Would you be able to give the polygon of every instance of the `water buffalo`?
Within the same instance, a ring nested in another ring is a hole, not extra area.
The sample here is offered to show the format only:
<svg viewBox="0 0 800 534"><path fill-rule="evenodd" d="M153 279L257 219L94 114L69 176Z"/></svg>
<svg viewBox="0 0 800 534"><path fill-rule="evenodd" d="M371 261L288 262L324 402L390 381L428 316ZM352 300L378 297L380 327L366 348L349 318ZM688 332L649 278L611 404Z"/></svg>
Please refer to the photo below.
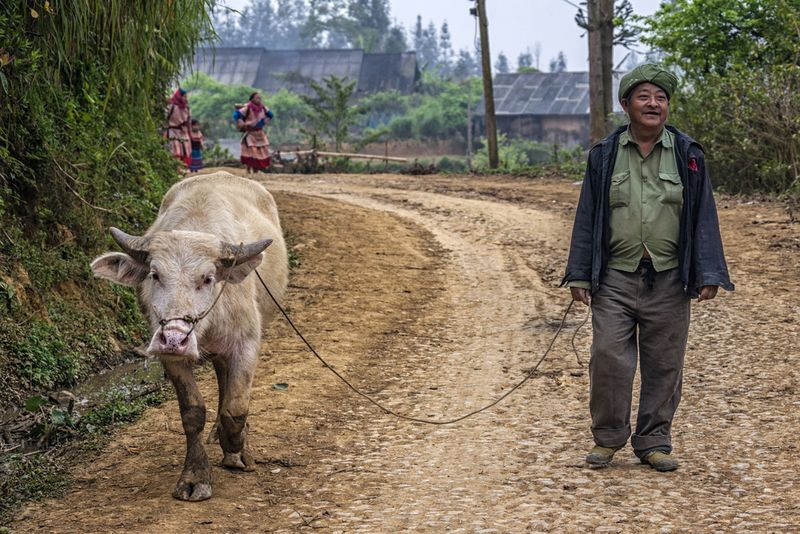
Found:
<svg viewBox="0 0 800 534"><path fill-rule="evenodd" d="M285 293L288 281L288 259L276 206L271 194L257 182L223 172L187 178L175 184L163 198L156 220L143 236L133 236L111 227L111 235L124 252L107 252L94 259L91 266L95 276L135 288L140 308L149 325L152 336L147 352L159 357L177 393L187 446L184 468L172 495L178 499L196 501L207 499L212 495L210 465L201 439L207 410L193 375L193 366L209 358L213 363L218 381L219 399L217 419L209 439L218 437L224 454L223 466L248 471L255 469L255 462L248 448L246 423L251 387L260 349L262 330L277 310L252 271L256 269L279 302Z"/></svg>

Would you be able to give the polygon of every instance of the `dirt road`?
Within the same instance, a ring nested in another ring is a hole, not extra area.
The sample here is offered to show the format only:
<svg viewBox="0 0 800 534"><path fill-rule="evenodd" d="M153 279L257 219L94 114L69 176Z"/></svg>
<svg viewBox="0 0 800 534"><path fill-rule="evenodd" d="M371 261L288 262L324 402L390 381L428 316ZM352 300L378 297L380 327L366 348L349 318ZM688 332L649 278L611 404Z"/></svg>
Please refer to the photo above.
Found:
<svg viewBox="0 0 800 534"><path fill-rule="evenodd" d="M423 426L387 416L353 395L310 355L279 319L266 339L250 413L251 441L260 465L255 473L233 473L219 467L219 446L208 446L214 468L214 497L202 503L178 502L169 496L183 462L184 441L176 402L167 402L121 432L93 463L75 468L75 487L65 498L31 505L20 514L14 530L66 532L260 532L314 529L330 532L580 532L783 532L800 530L800 442L796 437L800 407L797 339L800 332L800 228L778 204L722 199L719 204L726 250L737 291L694 306L682 401L674 429L675 450L683 465L678 471L661 475L640 464L630 450L619 451L611 469L589 470L582 460L591 443L587 410L588 379L564 336L531 382L493 410L452 426ZM543 353L567 304L566 291L557 287L562 273L578 186L562 180L375 175L269 175L264 183L275 193L290 240L301 260L290 285L289 312L322 355L357 384L394 409L418 417L446 418L468 412L490 401L520 379ZM216 406L213 372L200 380L209 407ZM589 327L576 340L583 361L588 358ZM567 319L572 329L586 316L581 308ZM290 384L286 392L272 387L280 382Z"/></svg>

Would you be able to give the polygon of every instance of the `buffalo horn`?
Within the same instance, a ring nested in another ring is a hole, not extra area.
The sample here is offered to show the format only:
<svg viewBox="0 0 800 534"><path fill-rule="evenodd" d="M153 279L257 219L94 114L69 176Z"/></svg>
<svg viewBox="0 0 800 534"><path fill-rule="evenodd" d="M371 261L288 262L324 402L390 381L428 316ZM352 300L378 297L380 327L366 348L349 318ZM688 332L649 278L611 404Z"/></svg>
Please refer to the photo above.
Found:
<svg viewBox="0 0 800 534"><path fill-rule="evenodd" d="M245 262L265 250L273 241L272 239L265 239L245 244L241 246L241 251L239 251L240 245L235 245L225 242L220 245L220 257L219 261L222 266L227 267L232 267L235 261L237 265Z"/></svg>
<svg viewBox="0 0 800 534"><path fill-rule="evenodd" d="M113 239L125 252L137 261L143 263L147 263L149 255L147 248L149 244L149 238L130 235L114 227L110 227L110 231Z"/></svg>

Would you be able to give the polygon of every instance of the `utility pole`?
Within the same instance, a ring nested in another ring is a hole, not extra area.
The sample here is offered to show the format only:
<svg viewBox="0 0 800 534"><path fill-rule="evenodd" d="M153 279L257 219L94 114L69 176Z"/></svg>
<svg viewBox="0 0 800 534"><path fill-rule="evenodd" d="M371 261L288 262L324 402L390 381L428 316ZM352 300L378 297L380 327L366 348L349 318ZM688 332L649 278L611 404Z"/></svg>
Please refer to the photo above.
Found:
<svg viewBox="0 0 800 534"><path fill-rule="evenodd" d="M468 91L467 114L467 129L466 133L467 141L467 148L466 161L469 172L472 172L472 155L473 151L472 132L472 85L471 80L468 76L467 81Z"/></svg>
<svg viewBox="0 0 800 534"><path fill-rule="evenodd" d="M482 64L482 74L484 90L485 116L489 158L489 167L495 170L499 164L496 121L494 104L491 62L488 33L488 21L486 13L486 0L475 0L477 8L477 13L479 21Z"/></svg>

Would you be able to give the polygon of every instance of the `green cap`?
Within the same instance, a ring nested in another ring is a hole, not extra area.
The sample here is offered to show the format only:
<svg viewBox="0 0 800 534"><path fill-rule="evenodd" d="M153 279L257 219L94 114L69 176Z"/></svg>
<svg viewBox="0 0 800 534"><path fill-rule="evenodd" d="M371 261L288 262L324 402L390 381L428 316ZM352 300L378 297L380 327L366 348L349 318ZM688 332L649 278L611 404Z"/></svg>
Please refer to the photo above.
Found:
<svg viewBox="0 0 800 534"><path fill-rule="evenodd" d="M666 92L668 98L670 99L678 84L678 78L671 72L656 64L643 64L638 66L623 76L620 81L618 94L620 101L624 98L638 85L645 82L649 82L655 84Z"/></svg>

